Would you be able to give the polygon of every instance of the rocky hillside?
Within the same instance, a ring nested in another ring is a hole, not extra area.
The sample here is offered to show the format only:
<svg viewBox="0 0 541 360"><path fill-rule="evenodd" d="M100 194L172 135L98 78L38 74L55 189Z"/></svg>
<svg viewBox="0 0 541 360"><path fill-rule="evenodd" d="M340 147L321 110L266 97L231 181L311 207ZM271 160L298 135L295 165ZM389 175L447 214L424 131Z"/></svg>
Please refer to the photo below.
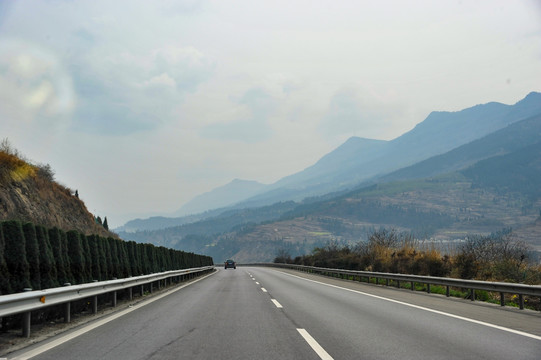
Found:
<svg viewBox="0 0 541 360"><path fill-rule="evenodd" d="M27 161L4 141L0 147L0 220L15 220L26 221L47 227L57 227L65 231L74 230L87 234L97 234L103 236L116 236L95 222L94 216L88 211L85 205L72 190L61 185L54 181L53 173L49 165L34 165Z"/></svg>

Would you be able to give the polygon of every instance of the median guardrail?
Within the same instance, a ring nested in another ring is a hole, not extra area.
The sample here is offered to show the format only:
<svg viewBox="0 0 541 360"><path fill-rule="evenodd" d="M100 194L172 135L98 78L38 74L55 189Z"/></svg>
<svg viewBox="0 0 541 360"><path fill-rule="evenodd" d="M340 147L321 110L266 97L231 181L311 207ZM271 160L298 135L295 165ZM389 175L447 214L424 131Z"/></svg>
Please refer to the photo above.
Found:
<svg viewBox="0 0 541 360"><path fill-rule="evenodd" d="M153 283L158 283L158 288L163 280L167 286L167 280L179 282L214 270L214 266L203 267L169 271L127 278L72 285L68 284L62 287L40 290L30 291L0 296L0 318L23 313L23 336L28 337L30 334L31 312L55 305L65 304L64 317L64 322L70 322L70 306L71 302L91 297L92 301L93 314L97 313L98 295L113 293L112 306L116 306L117 302L117 291L124 290L129 290L129 299L131 299L133 294L133 289L138 287L141 295L144 293L144 286L148 285L148 291L153 292Z"/></svg>
<svg viewBox="0 0 541 360"><path fill-rule="evenodd" d="M541 297L541 285L531 285L516 283L495 282L438 277L414 275L363 271L327 268L290 264L266 263L253 263L251 264L239 264L236 266L261 266L291 269L306 272L335 277L348 278L352 278L359 281L365 279L370 283L370 279L374 278L376 284L380 284L381 280L385 280L385 285L389 286L389 281L393 280L398 288L402 282L409 282L411 285L411 291L415 290L415 283L425 284L427 288L427 293L431 292L430 285L438 285L446 287L446 296L450 297L450 287L470 289L470 300L475 301L475 290L482 290L500 293L500 305L505 307L505 301L504 294L516 294L519 298L519 308L524 309L524 295Z"/></svg>

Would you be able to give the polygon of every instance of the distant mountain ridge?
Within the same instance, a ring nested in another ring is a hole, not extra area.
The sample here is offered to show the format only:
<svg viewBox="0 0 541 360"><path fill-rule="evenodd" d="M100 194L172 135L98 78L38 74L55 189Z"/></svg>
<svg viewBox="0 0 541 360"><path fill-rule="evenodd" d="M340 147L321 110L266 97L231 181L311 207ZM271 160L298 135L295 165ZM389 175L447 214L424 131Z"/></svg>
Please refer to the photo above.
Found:
<svg viewBox="0 0 541 360"><path fill-rule="evenodd" d="M478 139L454 149L444 154L438 155L412 165L393 172L378 178L379 182L387 182L395 180L419 179L438 175L444 173L463 169L479 161L495 156L507 154L520 149L525 146L535 144L541 140L541 115L537 115L511 124L482 138Z"/></svg>
<svg viewBox="0 0 541 360"><path fill-rule="evenodd" d="M419 163L446 153L521 120L541 113L541 93L533 92L512 106L495 102L479 105L456 112L433 112L413 129L399 137L389 141L377 140L353 137L309 167L297 173L285 177L270 186L241 181L234 182L197 197L183 207L184 211L190 207L195 214L196 209L201 211L235 205L235 209L270 205L280 201L301 201L306 198L317 197L334 192L343 192L365 183L374 183L380 178L386 181L393 179L391 173L395 171L402 177L408 166L416 166L412 171L419 171ZM440 159L433 159L429 161L440 163L440 169L432 168L434 174L451 170L442 164ZM468 164L457 162L455 166L455 170ZM151 223L150 219L144 227L159 228ZM471 158L470 164L482 158ZM245 191L241 189L246 185ZM182 220L175 222L180 224Z"/></svg>
<svg viewBox="0 0 541 360"><path fill-rule="evenodd" d="M482 137L515 122L541 113L541 93L532 92L514 105L507 105L495 102L479 105L456 112L433 112L412 130L391 141L383 141L355 138L351 138L344 144L325 156L314 165L298 173L285 177L267 188L271 191L264 192L242 202L250 206L254 206L292 199L299 200L303 198L351 188L360 183L443 153Z"/></svg>
<svg viewBox="0 0 541 360"><path fill-rule="evenodd" d="M184 216L184 215L201 213L205 211L233 205L255 195L267 186L256 181L243 180L239 179L235 179L227 184L197 196L185 204L172 215L175 216Z"/></svg>
<svg viewBox="0 0 541 360"><path fill-rule="evenodd" d="M296 202L281 202L271 206L224 210L221 214L198 222L161 230L123 234L126 238L137 241L149 241L156 244L212 255L217 263L228 257L241 261L271 261L279 249L288 251L294 256L309 253L316 247L325 246L330 241L351 244L363 239L371 230L385 227L414 234L417 238L435 243L444 242L449 245L472 234L489 234L508 227L517 232L522 240L541 253L539 205L541 200L541 108L535 116L521 117L534 111L538 105L514 111L515 120L500 114L498 129L450 150L398 170L370 178L365 185ZM343 154L359 145L377 152L376 147L388 144L355 139L345 143L340 152L329 155L328 160ZM293 196L295 189L277 188L274 193L290 191ZM499 105L498 109L510 109ZM481 107L471 113L480 111Z"/></svg>

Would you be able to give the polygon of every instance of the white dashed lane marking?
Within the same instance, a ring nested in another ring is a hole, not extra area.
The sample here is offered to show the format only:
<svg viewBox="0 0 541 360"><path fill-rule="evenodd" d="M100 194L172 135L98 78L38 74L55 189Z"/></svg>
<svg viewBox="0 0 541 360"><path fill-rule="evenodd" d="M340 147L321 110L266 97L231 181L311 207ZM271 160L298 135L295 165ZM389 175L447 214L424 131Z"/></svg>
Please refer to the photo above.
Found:
<svg viewBox="0 0 541 360"><path fill-rule="evenodd" d="M322 360L334 360L319 344L305 329L302 329L298 328L297 330L305 340Z"/></svg>

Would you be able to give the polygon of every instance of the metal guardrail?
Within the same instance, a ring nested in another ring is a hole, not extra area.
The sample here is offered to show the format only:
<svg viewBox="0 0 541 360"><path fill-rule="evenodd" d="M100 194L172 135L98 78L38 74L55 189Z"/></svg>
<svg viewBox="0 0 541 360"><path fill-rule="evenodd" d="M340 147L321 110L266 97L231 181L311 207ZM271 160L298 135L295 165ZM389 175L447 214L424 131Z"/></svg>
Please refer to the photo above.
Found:
<svg viewBox="0 0 541 360"><path fill-rule="evenodd" d="M289 264L263 263L255 263L251 264L237 264L237 266L262 266L284 268L330 276L335 277L352 277L361 281L365 277L369 283L371 278L374 278L376 284L380 284L380 279L386 280L385 285L389 286L389 281L393 280L399 288L401 282L409 282L411 285L411 291L415 290L414 283L427 284L427 293L431 292L430 285L440 285L446 287L446 296L450 297L450 287L462 288L470 290L470 300L475 301L475 290L482 290L500 293L500 305L505 306L504 294L517 294L519 297L519 308L524 309L524 295L541 297L541 285L530 285L515 283L494 282L474 280L413 275L393 273L386 273L326 268Z"/></svg>
<svg viewBox="0 0 541 360"><path fill-rule="evenodd" d="M149 293L153 291L152 283L158 282L158 287L162 280L167 281L167 279L175 278L179 281L214 270L214 266L207 266L205 267L177 270L127 278L81 284L82 285L70 285L62 287L18 293L0 296L0 318L23 313L23 336L29 337L30 333L30 317L31 312L55 305L65 304L64 317L64 322L70 322L70 302L92 297L93 313L97 313L97 296L102 294L113 293L112 306L116 306L116 291L128 289L130 300L133 294L133 288L140 287L140 294L144 293L143 287L148 284Z"/></svg>

